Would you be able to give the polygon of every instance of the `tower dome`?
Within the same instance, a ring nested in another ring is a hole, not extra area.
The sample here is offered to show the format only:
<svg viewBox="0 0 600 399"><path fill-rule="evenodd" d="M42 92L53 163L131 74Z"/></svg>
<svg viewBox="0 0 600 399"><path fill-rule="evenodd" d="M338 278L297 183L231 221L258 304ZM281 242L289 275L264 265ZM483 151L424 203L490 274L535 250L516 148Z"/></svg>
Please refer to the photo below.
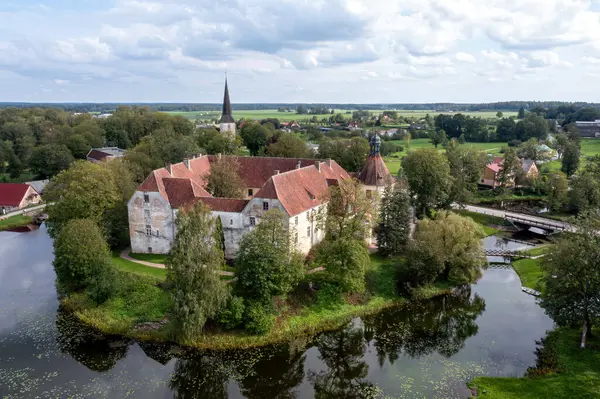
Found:
<svg viewBox="0 0 600 399"><path fill-rule="evenodd" d="M372 156L379 155L380 151L381 143L381 139L377 133L375 133L372 137L370 141L370 155Z"/></svg>

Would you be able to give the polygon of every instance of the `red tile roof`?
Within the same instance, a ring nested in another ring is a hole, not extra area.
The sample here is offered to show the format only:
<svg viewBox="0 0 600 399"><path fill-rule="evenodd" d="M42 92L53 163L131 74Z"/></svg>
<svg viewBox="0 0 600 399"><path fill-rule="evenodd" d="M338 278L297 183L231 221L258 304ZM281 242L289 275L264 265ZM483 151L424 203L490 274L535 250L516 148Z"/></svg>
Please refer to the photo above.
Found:
<svg viewBox="0 0 600 399"><path fill-rule="evenodd" d="M349 174L333 160L322 161L311 159L280 158L270 157L246 157L230 156L238 162L240 176L247 188L261 188L254 197L278 199L291 216L295 215L320 204L328 191L328 186L333 185L342 180L350 178ZM204 178L210 173L210 162L217 162L218 156L203 156L191 160L155 170L148 177L139 187L139 191L159 192L175 209L202 199L214 211L241 212L249 201L245 200L214 198L204 189L206 182Z"/></svg>
<svg viewBox="0 0 600 399"><path fill-rule="evenodd" d="M237 199L221 198L209 197L203 197L198 199L208 205L211 210L215 211L230 212L240 213L245 207L248 204L249 200Z"/></svg>
<svg viewBox="0 0 600 399"><path fill-rule="evenodd" d="M0 205L14 207L18 207L25 196L30 186L26 184L0 183Z"/></svg>
<svg viewBox="0 0 600 399"><path fill-rule="evenodd" d="M502 165L497 163L491 163L493 164L488 164L486 167L496 173L497 173L502 169Z"/></svg>
<svg viewBox="0 0 600 399"><path fill-rule="evenodd" d="M390 173L385 164L380 154L376 155L369 156L369 157L363 168L358 175L358 179L364 184L368 186L383 186L387 183L387 179L391 177Z"/></svg>

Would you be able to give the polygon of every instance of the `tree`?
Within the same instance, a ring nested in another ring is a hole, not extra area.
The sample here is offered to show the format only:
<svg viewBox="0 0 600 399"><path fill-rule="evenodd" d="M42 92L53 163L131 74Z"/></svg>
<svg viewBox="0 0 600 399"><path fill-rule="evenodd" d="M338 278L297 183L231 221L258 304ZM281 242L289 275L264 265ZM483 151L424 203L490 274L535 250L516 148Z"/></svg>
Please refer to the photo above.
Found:
<svg viewBox="0 0 600 399"><path fill-rule="evenodd" d="M521 120L517 123L516 128L516 138L522 141L525 141L531 138L536 138L540 140L546 140L548 133L548 125L544 117L535 113L530 112Z"/></svg>
<svg viewBox="0 0 600 399"><path fill-rule="evenodd" d="M179 337L184 340L191 340L202 332L205 323L208 318L214 317L217 313L226 303L229 295L226 285L220 278L219 272L222 268L224 260L223 252L219 247L215 233L215 221L207 207L201 203L197 203L192 209L180 211L176 220L177 233L170 252L166 262L167 276L173 301L172 316L172 321Z"/></svg>
<svg viewBox="0 0 600 399"><path fill-rule="evenodd" d="M537 163L547 161L552 158L552 154L549 150L544 150L537 138L531 138L520 145L517 150L517 154L520 158L525 159L530 159Z"/></svg>
<svg viewBox="0 0 600 399"><path fill-rule="evenodd" d="M196 130L196 141L199 147L205 150L207 154L213 155L220 154L235 154L238 146L239 137L221 133L214 128L202 128Z"/></svg>
<svg viewBox="0 0 600 399"><path fill-rule="evenodd" d="M277 142L269 144L266 148L265 153L270 156L276 157L295 158L308 158L310 154L305 142L293 134L287 133L282 135L278 138Z"/></svg>
<svg viewBox="0 0 600 399"><path fill-rule="evenodd" d="M434 145L437 150L438 145L443 145L447 144L448 140L446 133L442 130L437 130L433 131L428 134L429 138L429 142Z"/></svg>
<svg viewBox="0 0 600 399"><path fill-rule="evenodd" d="M436 214L434 219L425 219L418 222L414 235L415 245L431 250L431 262L438 264L444 278L455 284L469 284L475 282L480 275L480 270L488 263L484 254L481 240L485 237L483 230L471 218L465 217L446 211L441 211Z"/></svg>
<svg viewBox="0 0 600 399"><path fill-rule="evenodd" d="M52 204L47 207L49 218L47 223L49 234L55 238L65 224L72 219L90 219L104 230L104 216L107 211L114 208L121 199L114 176L109 169L101 165L85 161L76 161L70 168L61 172L53 178L45 190L45 199Z"/></svg>
<svg viewBox="0 0 600 399"><path fill-rule="evenodd" d="M449 165L445 156L433 149L418 149L409 153L402 161L402 168L407 179L410 190L416 209L418 215L426 215L430 209L440 207L448 204L450 198L451 182Z"/></svg>
<svg viewBox="0 0 600 399"><path fill-rule="evenodd" d="M354 239L349 239L338 238L334 239L326 239L320 243L316 252L315 263L325 267L327 275L329 280L337 284L345 292L363 292L365 288L365 272L370 263L369 253L365 242Z"/></svg>
<svg viewBox="0 0 600 399"><path fill-rule="evenodd" d="M496 114L496 117L500 119L503 118L503 113L500 111L499 110Z"/></svg>
<svg viewBox="0 0 600 399"><path fill-rule="evenodd" d="M359 181L352 179L348 179L340 182L336 185L330 186L328 202L325 215L321 210L317 216L317 223L320 228L324 228L327 239L334 240L338 239L364 241L369 236L375 212L376 197L367 197L364 187Z"/></svg>
<svg viewBox="0 0 600 399"><path fill-rule="evenodd" d="M523 119L525 116L525 111L523 107L520 107L518 113L518 117L516 118L520 119Z"/></svg>
<svg viewBox="0 0 600 399"><path fill-rule="evenodd" d="M308 112L308 111L304 105L299 105L296 110L296 113L299 114L307 114Z"/></svg>
<svg viewBox="0 0 600 399"><path fill-rule="evenodd" d="M303 265L302 258L291 246L290 232L286 225L287 220L285 214L276 208L264 213L256 228L242 237L236 261L238 282L237 284L245 299L257 303L261 306L268 308L272 307L273 299L276 295L284 295L291 291L302 277L303 273Z"/></svg>
<svg viewBox="0 0 600 399"><path fill-rule="evenodd" d="M206 188L214 197L229 198L237 198L244 199L246 194L244 182L242 180L239 175L239 165L235 158L229 157L220 157L216 162L212 162L210 166L210 174L203 177L207 183Z"/></svg>
<svg viewBox="0 0 600 399"><path fill-rule="evenodd" d="M61 144L47 144L35 148L31 157L30 164L33 171L40 177L45 178L53 176L57 174L61 171L67 169L74 159L71 153L67 147Z"/></svg>
<svg viewBox="0 0 600 399"><path fill-rule="evenodd" d="M558 159L561 159L563 154L565 151L569 143L569 139L567 135L563 133L553 135L554 139L551 143L552 148L553 148L557 151L557 155Z"/></svg>
<svg viewBox="0 0 600 399"><path fill-rule="evenodd" d="M82 135L74 134L68 138L66 144L71 153L75 158L80 159L85 159L91 148L92 148L87 139Z"/></svg>
<svg viewBox="0 0 600 399"><path fill-rule="evenodd" d="M580 153L579 144L571 142L566 145L562 159L561 164L561 171L569 177L573 176L577 171L579 167L580 159Z"/></svg>
<svg viewBox="0 0 600 399"><path fill-rule="evenodd" d="M450 193L452 200L461 203L467 202L477 190L486 162L486 154L473 148L458 147L454 141L446 148L446 155L448 162L452 179L451 191Z"/></svg>
<svg viewBox="0 0 600 399"><path fill-rule="evenodd" d="M550 210L555 211L562 209L567 202L568 198L568 190L569 190L567 178L562 172L552 172L545 178L547 179L544 186L544 192L547 194L546 203Z"/></svg>
<svg viewBox="0 0 600 399"><path fill-rule="evenodd" d="M593 156L588 162L581 172L571 178L571 190L569 191L570 203L570 207L573 211L580 212L591 209L595 209L600 207L600 156ZM564 158L567 158L566 153Z"/></svg>
<svg viewBox="0 0 600 399"><path fill-rule="evenodd" d="M92 299L98 303L102 303L108 299L114 290L115 279L110 258L110 253L101 231L94 221L85 219L75 219L69 221L60 232L54 244L55 257L53 262L59 288L62 292L69 293L83 289L87 289Z"/></svg>
<svg viewBox="0 0 600 399"><path fill-rule="evenodd" d="M600 237L598 233L600 226L598 213L594 212L581 215L577 220L577 233L564 233L564 237L558 240L547 255L543 258L542 265L544 289L541 296L541 305L557 324L561 326L582 326L581 348L586 346L586 338L592 334L592 327L600 321Z"/></svg>
<svg viewBox="0 0 600 399"><path fill-rule="evenodd" d="M266 127L256 122L249 122L245 123L240 132L240 136L242 139L244 144L248 149L251 155L256 156L259 154L260 150L264 148L267 144L269 139L274 133Z"/></svg>
<svg viewBox="0 0 600 399"><path fill-rule="evenodd" d="M515 185L515 181L518 179L520 174L522 173L521 162L517 156L514 147L506 147L504 155L504 159L497 178L501 190L505 190Z"/></svg>
<svg viewBox="0 0 600 399"><path fill-rule="evenodd" d="M515 121L511 118L502 118L498 123L496 130L496 136L499 141L507 142L516 139L516 125Z"/></svg>
<svg viewBox="0 0 600 399"><path fill-rule="evenodd" d="M404 250L408 241L410 233L410 226L412 215L412 210L410 204L410 198L406 188L399 183L394 186L390 183L386 186L379 208L380 211L379 224L377 231L377 239L379 250L382 254L399 254Z"/></svg>

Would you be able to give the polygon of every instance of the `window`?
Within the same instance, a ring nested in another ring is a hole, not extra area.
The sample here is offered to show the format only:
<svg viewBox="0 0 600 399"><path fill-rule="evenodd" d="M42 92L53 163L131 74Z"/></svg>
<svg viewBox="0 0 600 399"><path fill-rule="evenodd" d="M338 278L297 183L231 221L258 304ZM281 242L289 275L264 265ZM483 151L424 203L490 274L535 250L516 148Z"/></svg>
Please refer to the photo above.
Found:
<svg viewBox="0 0 600 399"><path fill-rule="evenodd" d="M145 192L144 197L144 201L145 203L149 203L149 194L146 194Z"/></svg>
<svg viewBox="0 0 600 399"><path fill-rule="evenodd" d="M256 225L256 221L255 217L250 217L250 226L254 226Z"/></svg>
<svg viewBox="0 0 600 399"><path fill-rule="evenodd" d="M143 212L145 213L145 217L149 219L151 217L150 212L151 211L147 209Z"/></svg>
<svg viewBox="0 0 600 399"><path fill-rule="evenodd" d="M148 253L150 253L151 255L152 251L152 247L148 247Z"/></svg>
<svg viewBox="0 0 600 399"><path fill-rule="evenodd" d="M263 204L263 210L267 211L268 209L269 211L269 203L266 201L264 201Z"/></svg>
<svg viewBox="0 0 600 399"><path fill-rule="evenodd" d="M311 228L309 225L307 228L307 237L310 237L311 235Z"/></svg>
<svg viewBox="0 0 600 399"><path fill-rule="evenodd" d="M159 237L159 230L156 230L156 236Z"/></svg>
<svg viewBox="0 0 600 399"><path fill-rule="evenodd" d="M297 246L298 242L298 233L296 233L298 232L294 233L294 241Z"/></svg>
<svg viewBox="0 0 600 399"><path fill-rule="evenodd" d="M298 216L296 216L295 219L295 225L298 225L299 221Z"/></svg>
<svg viewBox="0 0 600 399"><path fill-rule="evenodd" d="M233 225L233 219L230 219L230 225Z"/></svg>
<svg viewBox="0 0 600 399"><path fill-rule="evenodd" d="M253 196L253 189L248 189L248 195L249 197Z"/></svg>
<svg viewBox="0 0 600 399"><path fill-rule="evenodd" d="M307 217L307 221L310 221L310 211L307 211L306 215Z"/></svg>
<svg viewBox="0 0 600 399"><path fill-rule="evenodd" d="M151 225L150 227L150 225L146 225L146 235L148 236L152 235Z"/></svg>

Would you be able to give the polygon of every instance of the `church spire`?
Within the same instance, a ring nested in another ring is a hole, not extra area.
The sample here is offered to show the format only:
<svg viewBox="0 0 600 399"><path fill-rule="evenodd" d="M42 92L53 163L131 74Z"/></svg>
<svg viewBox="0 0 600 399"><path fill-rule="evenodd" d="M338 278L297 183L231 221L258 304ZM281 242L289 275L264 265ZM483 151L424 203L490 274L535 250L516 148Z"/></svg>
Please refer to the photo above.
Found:
<svg viewBox="0 0 600 399"><path fill-rule="evenodd" d="M222 116L220 122L221 123L235 123L235 122L232 115L232 111L229 94L227 81L226 77L225 82L224 99L223 101Z"/></svg>

